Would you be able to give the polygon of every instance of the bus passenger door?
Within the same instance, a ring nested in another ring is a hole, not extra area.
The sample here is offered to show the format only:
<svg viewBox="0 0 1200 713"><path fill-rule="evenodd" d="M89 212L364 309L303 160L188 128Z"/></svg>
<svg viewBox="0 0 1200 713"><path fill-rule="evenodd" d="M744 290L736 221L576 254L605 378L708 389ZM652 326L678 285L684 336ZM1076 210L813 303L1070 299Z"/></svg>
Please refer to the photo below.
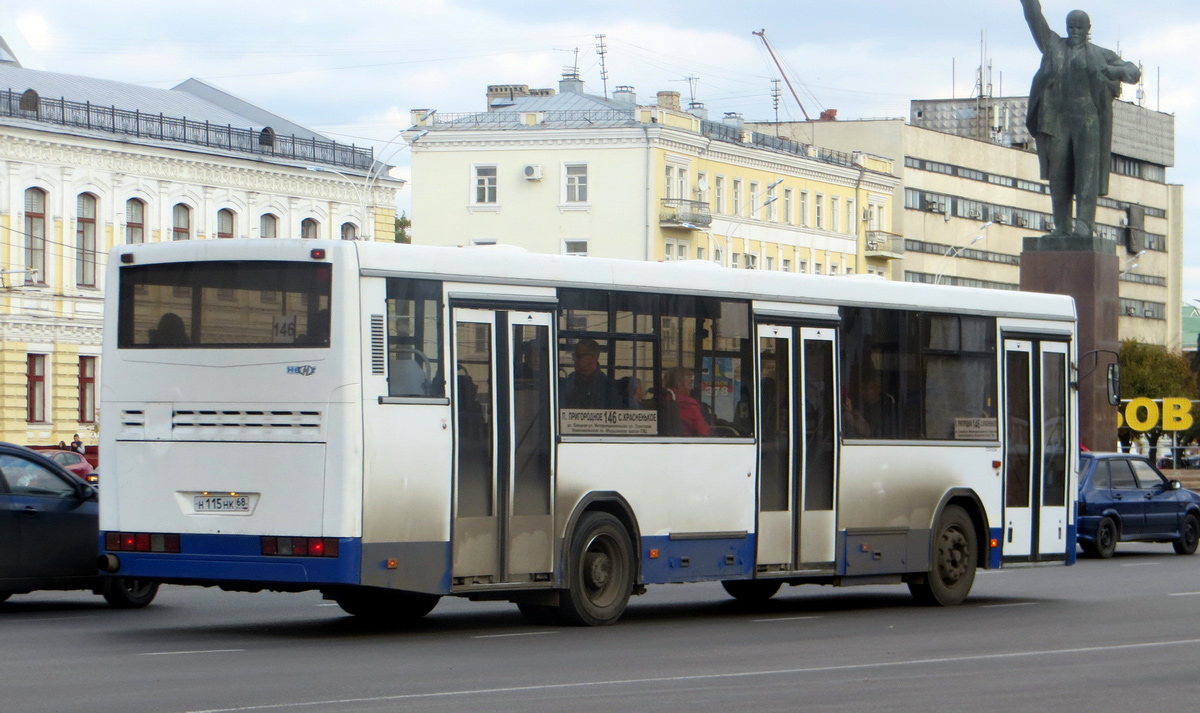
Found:
<svg viewBox="0 0 1200 713"><path fill-rule="evenodd" d="M515 582L549 581L553 565L552 524L553 422L550 412L553 382L550 376L550 317L548 313L456 308L453 312L455 377L452 390L455 418L454 518L452 528L452 586Z"/></svg>
<svg viewBox="0 0 1200 713"><path fill-rule="evenodd" d="M805 328L759 324L760 425L758 543L757 566L758 572L781 572L830 568L835 558L836 522L836 389L833 328Z"/></svg>
<svg viewBox="0 0 1200 713"><path fill-rule="evenodd" d="M1004 468L1004 558L1018 560L1058 559L1065 556L1068 494L1067 446L1070 435L1067 431L1067 342L1007 339L1003 342L1006 415Z"/></svg>

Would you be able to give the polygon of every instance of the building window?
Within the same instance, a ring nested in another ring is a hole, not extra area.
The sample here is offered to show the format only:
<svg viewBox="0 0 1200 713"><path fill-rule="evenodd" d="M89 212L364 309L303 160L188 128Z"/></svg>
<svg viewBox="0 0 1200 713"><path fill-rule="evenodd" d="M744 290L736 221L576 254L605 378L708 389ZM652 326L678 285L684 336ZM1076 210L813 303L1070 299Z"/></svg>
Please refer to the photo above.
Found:
<svg viewBox="0 0 1200 713"><path fill-rule="evenodd" d="M800 198L800 221L799 223L801 227L809 227L809 193L806 191L801 191Z"/></svg>
<svg viewBox="0 0 1200 713"><path fill-rule="evenodd" d="M697 172L697 199L699 202L706 203L708 202L708 193L707 174L704 172Z"/></svg>
<svg viewBox="0 0 1200 713"><path fill-rule="evenodd" d="M497 166L474 166L475 178L475 204L497 204Z"/></svg>
<svg viewBox="0 0 1200 713"><path fill-rule="evenodd" d="M815 226L818 229L824 229L824 216L823 214L824 194L815 194L814 212Z"/></svg>
<svg viewBox="0 0 1200 713"><path fill-rule="evenodd" d="M46 193L38 188L31 188L25 191L25 267L26 271L25 284L45 284L45 211Z"/></svg>
<svg viewBox="0 0 1200 713"><path fill-rule="evenodd" d="M745 269L753 270L758 268L758 255L753 253L745 253Z"/></svg>
<svg viewBox="0 0 1200 713"><path fill-rule="evenodd" d="M260 222L260 236L263 238L277 238L277 226L278 220L276 216L270 213L261 215Z"/></svg>
<svg viewBox="0 0 1200 713"><path fill-rule="evenodd" d="M847 220L847 229L850 234L857 236L858 234L858 222L856 212L856 204L854 200L848 198L847 203L847 210L846 214Z"/></svg>
<svg viewBox="0 0 1200 713"><path fill-rule="evenodd" d="M798 263L798 272L803 273L808 273L808 262L805 260L800 260Z"/></svg>
<svg viewBox="0 0 1200 713"><path fill-rule="evenodd" d="M735 269L739 267L739 253L733 252L735 253L731 253L730 263L730 267Z"/></svg>
<svg viewBox="0 0 1200 713"><path fill-rule="evenodd" d="M588 201L587 164L566 165L565 185L566 191L566 203L584 203Z"/></svg>
<svg viewBox="0 0 1200 713"><path fill-rule="evenodd" d="M341 240L358 240L357 226L350 222L344 222L341 227Z"/></svg>
<svg viewBox="0 0 1200 713"><path fill-rule="evenodd" d="M45 364L46 356L39 354L27 354L27 421L33 423L45 423Z"/></svg>
<svg viewBox="0 0 1200 713"><path fill-rule="evenodd" d="M781 271L786 272L791 272L791 260L786 258L781 260Z"/></svg>
<svg viewBox="0 0 1200 713"><path fill-rule="evenodd" d="M690 241L680 240L668 240L666 250L668 260L672 259L679 260L687 260L690 252ZM672 243L674 243L674 257L671 256L672 248Z"/></svg>
<svg viewBox="0 0 1200 713"><path fill-rule="evenodd" d="M767 191L767 197L764 205L767 205L767 220L773 222L778 222L778 216L777 195L775 185L769 185Z"/></svg>
<svg viewBox="0 0 1200 713"><path fill-rule="evenodd" d="M96 199L93 195L85 193L78 196L76 224L77 228L76 243L77 252L76 267L76 285L81 286L94 287L96 283Z"/></svg>
<svg viewBox="0 0 1200 713"><path fill-rule="evenodd" d="M181 203L175 205L173 209L173 224L172 239L177 241L180 240L187 240L191 238L190 215L191 210L189 206Z"/></svg>
<svg viewBox="0 0 1200 713"><path fill-rule="evenodd" d="M96 385L96 356L80 356L79 361L79 423L94 423L96 411L95 407Z"/></svg>
<svg viewBox="0 0 1200 713"><path fill-rule="evenodd" d="M672 166L665 166L664 198L674 198L673 191L674 183L673 179L674 169Z"/></svg>
<svg viewBox="0 0 1200 713"><path fill-rule="evenodd" d="M774 258L769 256L765 258L765 266L766 270L771 271L775 270L774 263Z"/></svg>
<svg viewBox="0 0 1200 713"><path fill-rule="evenodd" d="M145 242L144 223L145 205L141 200L135 199L131 199L127 201L126 210L126 244L139 244Z"/></svg>
<svg viewBox="0 0 1200 713"><path fill-rule="evenodd" d="M312 218L305 218L301 224L301 239L318 239L319 224L318 221Z"/></svg>
<svg viewBox="0 0 1200 713"><path fill-rule="evenodd" d="M830 200L830 229L834 232L839 232L840 228L839 221L840 208L841 208L839 197L833 196Z"/></svg>
<svg viewBox="0 0 1200 713"><path fill-rule="evenodd" d="M814 263L814 274L819 275L823 274L822 269L822 263Z"/></svg>
<svg viewBox="0 0 1200 713"><path fill-rule="evenodd" d="M760 219L761 215L760 210L762 203L761 199L760 186L759 182L750 182L750 193L749 198L751 206L751 217L755 219Z"/></svg>
<svg viewBox="0 0 1200 713"><path fill-rule="evenodd" d="M723 214L725 211L725 179L721 176L717 176L714 181L714 204L713 209L716 214Z"/></svg>
<svg viewBox="0 0 1200 713"><path fill-rule="evenodd" d="M235 219L233 211L228 209L221 209L217 215L217 236L219 239L234 238L234 233Z"/></svg>
<svg viewBox="0 0 1200 713"><path fill-rule="evenodd" d="M793 192L791 188L784 188L783 207L783 223L790 225L792 222L792 212Z"/></svg>
<svg viewBox="0 0 1200 713"><path fill-rule="evenodd" d="M704 247L696 247L696 260L705 260L706 251Z"/></svg>
<svg viewBox="0 0 1200 713"><path fill-rule="evenodd" d="M563 241L563 254L568 255L586 257L588 254L588 241L585 239L567 239Z"/></svg>

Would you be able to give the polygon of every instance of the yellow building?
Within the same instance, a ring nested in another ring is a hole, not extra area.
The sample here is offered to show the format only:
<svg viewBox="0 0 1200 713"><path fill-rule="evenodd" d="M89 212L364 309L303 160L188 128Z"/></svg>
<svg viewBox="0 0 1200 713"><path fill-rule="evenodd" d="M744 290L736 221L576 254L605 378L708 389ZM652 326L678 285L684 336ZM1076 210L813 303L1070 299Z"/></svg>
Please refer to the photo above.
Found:
<svg viewBox="0 0 1200 713"><path fill-rule="evenodd" d="M677 92L659 92L655 104L639 104L631 87L618 87L610 99L584 93L582 81L568 75L556 91L517 85L489 86L487 112L449 115L413 110L414 126L405 133L412 147L414 243L441 245L509 244L533 251L648 260L706 259L733 268L845 275L876 271L864 252L868 241L889 234L892 195L898 183L890 160L861 153L832 151L749 130L736 113L712 122L699 104L682 110Z"/></svg>
<svg viewBox="0 0 1200 713"><path fill-rule="evenodd" d="M195 79L167 91L97 79L24 69L8 54L0 63L0 388L0 440L33 445L69 442L77 432L88 445L96 441L105 263L108 250L118 244L182 239L303 237L394 240L395 192L402 183L386 177L386 168L374 161L371 150L342 145Z"/></svg>

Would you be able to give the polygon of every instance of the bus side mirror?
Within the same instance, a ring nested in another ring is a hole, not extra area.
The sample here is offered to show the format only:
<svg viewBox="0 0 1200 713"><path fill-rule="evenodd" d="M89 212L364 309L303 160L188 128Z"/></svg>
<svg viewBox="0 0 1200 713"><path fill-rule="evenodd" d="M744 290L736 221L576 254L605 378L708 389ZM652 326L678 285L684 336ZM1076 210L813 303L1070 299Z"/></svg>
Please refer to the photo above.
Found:
<svg viewBox="0 0 1200 713"><path fill-rule="evenodd" d="M1120 400L1120 365L1115 363L1108 366L1107 379L1107 394L1110 405L1117 406Z"/></svg>

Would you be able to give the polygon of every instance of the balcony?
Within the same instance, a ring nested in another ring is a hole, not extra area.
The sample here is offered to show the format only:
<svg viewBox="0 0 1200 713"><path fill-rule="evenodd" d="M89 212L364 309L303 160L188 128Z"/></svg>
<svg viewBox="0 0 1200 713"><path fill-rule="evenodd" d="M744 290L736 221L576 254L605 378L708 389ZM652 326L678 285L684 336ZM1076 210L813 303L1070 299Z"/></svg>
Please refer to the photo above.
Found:
<svg viewBox="0 0 1200 713"><path fill-rule="evenodd" d="M667 198L661 200L659 223L661 227L683 227L691 229L701 229L710 226L712 222L712 218L709 205L705 202L680 199Z"/></svg>
<svg viewBox="0 0 1200 713"><path fill-rule="evenodd" d="M869 258L902 259L905 252L904 238L902 236L882 231L872 231L866 232L866 246L864 255Z"/></svg>

